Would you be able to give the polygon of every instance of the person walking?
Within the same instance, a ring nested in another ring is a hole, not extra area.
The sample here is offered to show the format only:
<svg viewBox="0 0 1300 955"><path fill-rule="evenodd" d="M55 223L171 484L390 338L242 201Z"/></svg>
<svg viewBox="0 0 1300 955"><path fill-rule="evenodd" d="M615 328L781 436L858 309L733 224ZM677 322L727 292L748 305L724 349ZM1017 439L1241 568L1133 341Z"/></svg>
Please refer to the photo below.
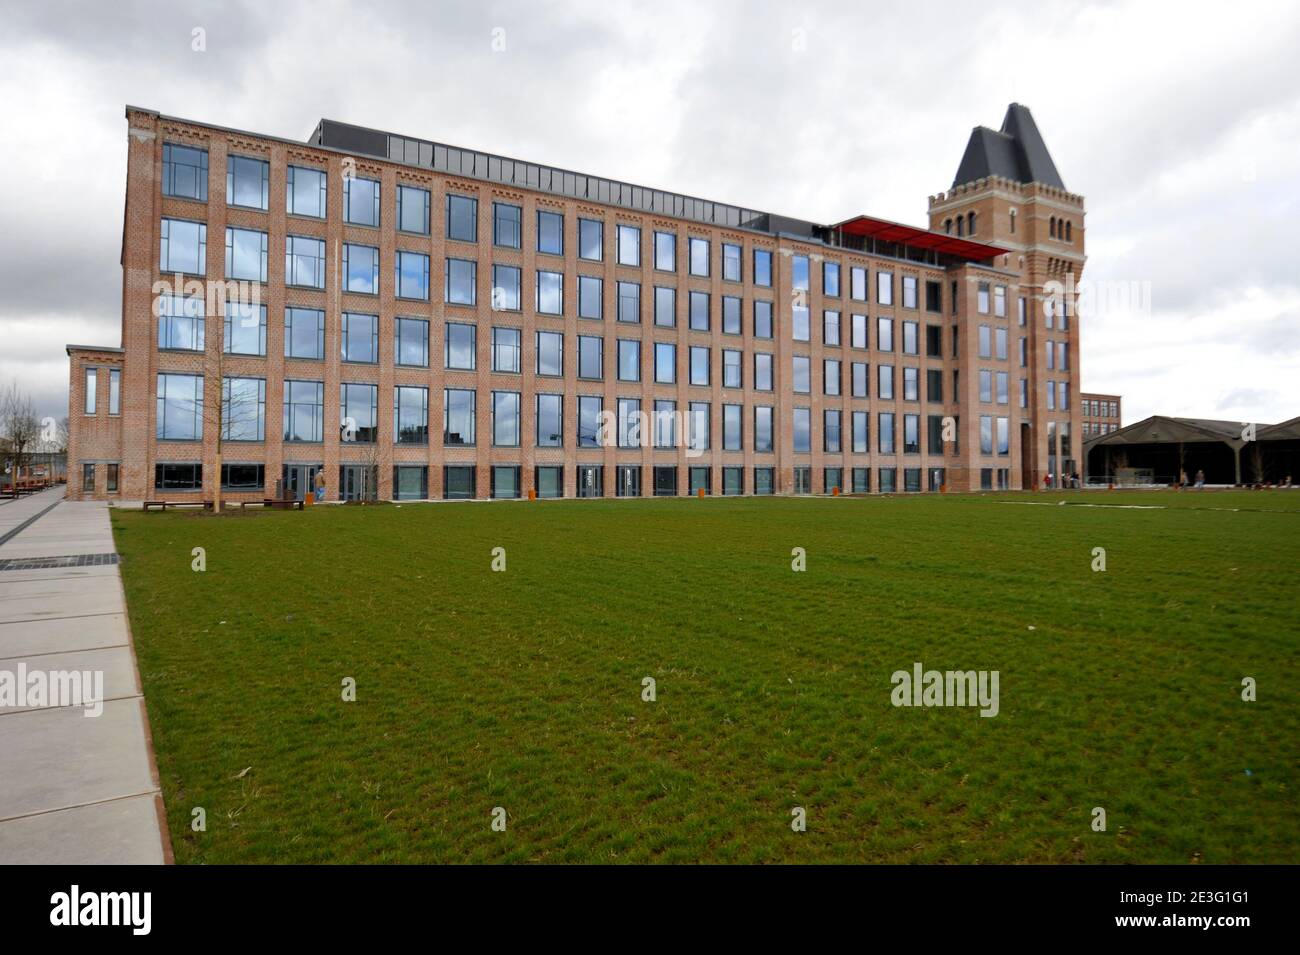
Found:
<svg viewBox="0 0 1300 955"><path fill-rule="evenodd" d="M1204 470L1197 470L1195 477L1195 486L1198 490L1203 489L1205 481Z"/></svg>
<svg viewBox="0 0 1300 955"><path fill-rule="evenodd" d="M319 502L325 499L326 482L323 468L319 468L316 474L314 481L314 486L315 500Z"/></svg>

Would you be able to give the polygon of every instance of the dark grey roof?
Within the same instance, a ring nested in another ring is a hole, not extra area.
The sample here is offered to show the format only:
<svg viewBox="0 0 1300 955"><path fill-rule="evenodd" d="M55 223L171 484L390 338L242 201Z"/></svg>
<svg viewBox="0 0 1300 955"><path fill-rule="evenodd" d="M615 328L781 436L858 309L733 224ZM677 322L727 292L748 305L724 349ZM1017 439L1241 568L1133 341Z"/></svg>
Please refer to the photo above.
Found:
<svg viewBox="0 0 1300 955"><path fill-rule="evenodd" d="M1293 440L1300 439L1300 417L1296 417L1277 424L1260 426L1256 433L1256 439L1261 441L1268 440Z"/></svg>
<svg viewBox="0 0 1300 955"><path fill-rule="evenodd" d="M1223 441L1235 446L1242 444L1242 432L1246 425L1242 422L1210 419L1180 418L1156 415L1129 425L1108 434L1090 438L1085 441L1090 446L1103 445L1128 445L1188 443L1212 441ZM1263 433L1271 425L1259 425L1259 433Z"/></svg>
<svg viewBox="0 0 1300 955"><path fill-rule="evenodd" d="M1008 108L1000 132L981 126L973 130L953 183L957 186L991 176L996 176L1023 183L1037 182L1062 189L1066 188L1028 108L1013 102Z"/></svg>

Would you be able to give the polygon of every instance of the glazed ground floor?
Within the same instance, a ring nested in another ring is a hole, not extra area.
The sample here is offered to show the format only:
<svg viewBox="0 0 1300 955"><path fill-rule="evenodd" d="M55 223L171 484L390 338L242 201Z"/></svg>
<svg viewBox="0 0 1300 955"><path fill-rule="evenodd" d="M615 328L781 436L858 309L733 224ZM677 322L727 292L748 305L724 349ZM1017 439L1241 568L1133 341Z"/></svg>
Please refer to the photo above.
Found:
<svg viewBox="0 0 1300 955"><path fill-rule="evenodd" d="M226 453L220 466L222 497L230 501L304 497L309 492L324 500L400 500L635 497L643 496L824 494L1010 490L1043 486L1029 479L1006 458L979 463L986 466L954 466L940 457L902 455L879 461L867 455L817 455L817 460L784 465L758 455L736 455L735 460L700 458L657 460L620 459L523 461L494 454L486 459L430 461L325 460L306 456L294 460L258 461L247 455ZM69 497L86 499L157 500L211 499L215 491L216 461L176 454L130 473L119 460L75 460L69 468Z"/></svg>

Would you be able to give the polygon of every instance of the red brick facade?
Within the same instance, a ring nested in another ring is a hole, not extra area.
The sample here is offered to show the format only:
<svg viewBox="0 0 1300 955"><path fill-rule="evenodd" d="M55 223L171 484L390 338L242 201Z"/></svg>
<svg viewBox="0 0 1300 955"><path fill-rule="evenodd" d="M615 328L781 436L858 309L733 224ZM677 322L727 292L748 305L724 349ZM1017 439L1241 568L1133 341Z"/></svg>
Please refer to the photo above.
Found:
<svg viewBox="0 0 1300 955"><path fill-rule="evenodd" d="M881 490L881 471L895 470L897 488L1039 487L1049 466L1048 421L1055 441L1067 427L1071 453L1061 455L1057 471L1079 457L1078 322L1044 324L1047 281L1080 273L1083 261L1083 199L1047 186L984 179L930 199L930 229L940 232L954 216L977 215L974 239L1008 251L985 263L858 249L776 231L731 229L363 156L185 121L129 107L121 350L71 346L69 494L132 500L194 496L155 488L155 465L170 462L203 463L203 497L210 498L218 479L215 419L206 417L201 442L157 439L157 375L164 372L204 375L204 406L220 406L222 375L265 381L265 441L224 443L223 461L265 465L265 488L224 494L229 499L269 497L288 463L323 464L331 498L338 494L340 464L378 464L378 497L393 497L394 465L427 466L428 497L443 497L443 465L475 465L477 497L490 496L492 465L519 465L522 495L533 488L535 466L562 465L564 497L576 496L578 466L603 465L604 496L614 496L616 465L642 467L642 494L653 494L655 466L676 466L676 493L688 493L690 467L709 467L712 493L722 493L724 468L743 468L743 493L753 493L756 468L771 469L776 494L796 491L796 469L808 468L808 491L827 490L826 469L839 469L844 492L854 488L854 469L868 469L870 491ZM267 279L259 294L267 312L265 356L222 356L223 314L207 314L204 353L160 349L155 284L175 278L159 270L162 220L201 220L208 227L204 275L185 277L210 282L224 278L227 225L267 234ZM577 447L577 396L600 395L608 411L622 398L639 398L648 414L657 399L673 400L684 415L693 401L710 404L709 450L695 459L684 449ZM319 444L283 441L282 399L285 379L323 381L325 422L338 421L340 381L378 385L378 441L371 447L345 441L328 423ZM163 143L194 145L207 151L208 196L205 202L163 195ZM226 205L226 167L231 153L269 161L267 211ZM325 311L325 361L284 357L285 306L315 307ZM289 234L325 240L325 289L298 288L285 283L285 247ZM344 224L342 210L344 164L381 183L380 228ZM428 388L428 444L394 443L393 389L400 384ZM327 215L321 220L286 213L287 166L326 170ZM476 389L476 446L443 447L443 388ZM340 361L341 315L350 311L378 315L379 362L359 365ZM343 291L340 279L342 248L348 241L379 248L379 295ZM394 360L394 325L400 315L429 321L429 368L398 366ZM430 190L430 235L412 235L394 228L397 184ZM395 296L394 255L399 249L429 256L429 301ZM520 393L519 447L493 447L491 393L496 390ZM563 447L535 447L534 408L537 393L563 394ZM444 369L444 332L447 321L476 324L476 371ZM477 305L443 304L444 268L448 257L477 261ZM477 198L477 243L447 240L444 212L447 193ZM492 327L521 329L522 375L493 372ZM504 249L493 244L493 201L522 206L522 248ZM563 377L535 375L535 331L564 333ZM492 264L521 268L521 310L492 308ZM537 313L534 307L536 270L563 272L563 317ZM537 252L537 209L564 214L564 254ZM577 336L604 337L603 380L577 377ZM577 276L603 278L603 319L577 317ZM604 255L598 262L578 258L577 223L581 217L604 222ZM616 380L617 340L641 340L641 381ZM617 225L641 229L641 267L617 264ZM618 322L617 282L641 284L640 323ZM676 383L655 384L654 343L676 344ZM742 405L742 450L723 450L723 405ZM654 232L677 235L677 271L654 269ZM654 287L677 288L675 328L654 323ZM755 451L755 406L774 408L774 450ZM690 290L710 293L709 331L691 330L687 314ZM709 277L688 274L688 237L709 239ZM710 348L709 386L688 384L691 345ZM742 282L724 281L720 255L726 242L742 247ZM840 409L841 452L824 451L823 411ZM958 441L931 447L929 417L956 419ZM723 388L723 350L740 350L743 388ZM1005 402L981 400L981 371L1006 374ZM808 342L793 340L791 305L806 296L811 332ZM773 391L755 390L755 352L773 354ZM755 337L754 300L773 302L773 337ZM741 334L723 332L723 297L741 298ZM754 250L772 252L772 286L754 284ZM794 413L809 408L810 451L795 451ZM84 385L86 367L100 368L96 413L86 413ZM794 392L794 356L809 356L811 392ZM868 451L854 451L853 412L868 412ZM895 414L895 452L880 451L880 414ZM1068 370L1048 370L1047 341L1067 343ZM808 257L810 280L806 294L791 287L794 257ZM825 394L823 361L840 361L840 395ZM109 368L121 371L120 413L108 414ZM1048 237L1048 218L1072 219L1071 242ZM853 397L853 363L867 363L868 397ZM894 367L894 398L879 398L879 365ZM905 415L917 415L918 451L904 452ZM854 315L866 315L869 349L853 347ZM839 295L825 293L822 267L840 264ZM980 357L984 325L990 342L1006 341L1006 357ZM825 311L839 311L839 345L826 342ZM880 350L878 319L893 319L893 350ZM993 453L981 452L981 417L993 418ZM853 298L852 271L866 268L866 301ZM878 302L879 274L891 275L892 305ZM930 401L928 370L941 373L942 401ZM1008 451L998 454L996 418L1007 418ZM916 369L916 399L904 397L904 367ZM98 464L94 489L82 487L83 463ZM904 323L915 323L915 353L904 353ZM927 354L928 326L938 327L939 355ZM938 310L927 309L927 283L938 283ZM109 463L119 464L117 491L107 490ZM915 279L915 302L904 303L904 278ZM1028 408L1020 408L1020 378L1027 381ZM1060 381L1069 407L1058 409Z"/></svg>

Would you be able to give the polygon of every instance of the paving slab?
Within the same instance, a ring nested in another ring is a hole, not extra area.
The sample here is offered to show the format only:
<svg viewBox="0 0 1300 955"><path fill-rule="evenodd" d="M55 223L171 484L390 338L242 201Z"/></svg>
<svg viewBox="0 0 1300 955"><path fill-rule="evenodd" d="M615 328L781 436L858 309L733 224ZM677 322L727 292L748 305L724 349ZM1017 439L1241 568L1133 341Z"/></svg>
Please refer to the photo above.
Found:
<svg viewBox="0 0 1300 955"><path fill-rule="evenodd" d="M141 696L134 663L129 646L120 646L101 649L15 657L0 660L0 674L8 672L16 687L20 676L26 676L29 687L32 674L42 673L47 675L60 672L81 674L80 682L85 699L96 698L104 702ZM0 720L13 714L41 708L28 703L20 706L15 702L11 705L0 705ZM100 695L96 695L96 678ZM91 675L87 684L85 674Z"/></svg>
<svg viewBox="0 0 1300 955"><path fill-rule="evenodd" d="M105 865L160 864L164 862L162 847L156 835L159 824L157 798L153 795L142 795L0 822L0 864Z"/></svg>
<svg viewBox="0 0 1300 955"><path fill-rule="evenodd" d="M74 617L67 617L0 623L0 659L38 654L55 653L128 645L127 619L124 612Z"/></svg>

